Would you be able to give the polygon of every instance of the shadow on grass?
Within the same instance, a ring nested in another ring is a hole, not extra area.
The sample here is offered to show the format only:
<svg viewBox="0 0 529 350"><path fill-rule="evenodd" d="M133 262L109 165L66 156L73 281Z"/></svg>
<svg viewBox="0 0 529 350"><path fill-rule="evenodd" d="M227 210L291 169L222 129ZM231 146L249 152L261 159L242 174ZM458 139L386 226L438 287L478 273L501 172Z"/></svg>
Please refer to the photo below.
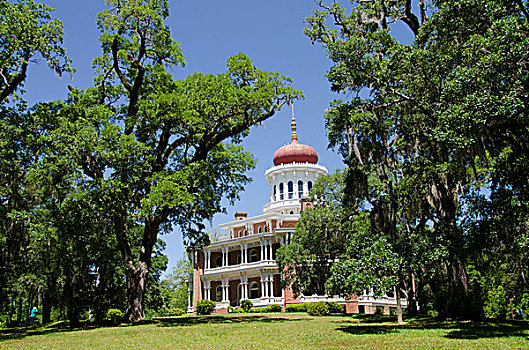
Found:
<svg viewBox="0 0 529 350"><path fill-rule="evenodd" d="M421 330L428 330L441 329L446 331L445 337L451 339L470 339L491 338L514 337L520 337L529 339L529 322L523 321L486 321L482 322L458 321L444 321L424 318L420 319L413 319L404 325L390 325L386 324L374 325L372 324L377 323L395 322L397 318L390 316L382 316L362 315L362 317L354 316L355 321L348 321L356 325L338 327L336 330L352 334L359 335L374 334L372 335L383 334L396 333L406 329Z"/></svg>
<svg viewBox="0 0 529 350"><path fill-rule="evenodd" d="M66 321L62 321L50 325L39 327L31 327L25 326L8 328L4 329L0 329L0 342L13 339L17 339L24 338L30 336L47 334L63 332L70 332L82 330L87 330L102 327L89 322L83 322L77 327L70 327Z"/></svg>
<svg viewBox="0 0 529 350"><path fill-rule="evenodd" d="M169 318L157 318L153 321L163 327L191 326L201 324L222 324L245 323L252 323L256 322L263 323L272 323L296 321L300 319L295 319L280 317L255 315L235 316L227 315L211 315L207 316L194 316Z"/></svg>

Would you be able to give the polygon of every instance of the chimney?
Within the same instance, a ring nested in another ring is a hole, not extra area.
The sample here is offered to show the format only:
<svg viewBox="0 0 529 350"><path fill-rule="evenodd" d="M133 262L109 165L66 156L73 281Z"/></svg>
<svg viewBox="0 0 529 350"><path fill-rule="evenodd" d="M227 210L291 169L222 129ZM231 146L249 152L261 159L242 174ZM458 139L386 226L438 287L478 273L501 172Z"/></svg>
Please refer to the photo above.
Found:
<svg viewBox="0 0 529 350"><path fill-rule="evenodd" d="M243 220L247 218L247 213L245 212L236 212L234 216L235 216L236 221L238 221Z"/></svg>
<svg viewBox="0 0 529 350"><path fill-rule="evenodd" d="M301 212L307 211L305 210L308 208L314 208L313 202L310 201L310 197L303 197L300 199L301 207Z"/></svg>

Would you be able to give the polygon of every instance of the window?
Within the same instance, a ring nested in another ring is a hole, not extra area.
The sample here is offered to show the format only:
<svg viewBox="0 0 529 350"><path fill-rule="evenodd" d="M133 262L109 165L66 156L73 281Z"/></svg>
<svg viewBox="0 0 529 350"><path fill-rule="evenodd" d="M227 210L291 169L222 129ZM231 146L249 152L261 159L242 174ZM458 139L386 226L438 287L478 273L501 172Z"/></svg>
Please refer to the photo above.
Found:
<svg viewBox="0 0 529 350"><path fill-rule="evenodd" d="M250 299L255 299L259 298L259 287L257 283L257 282L254 281L250 283L249 288Z"/></svg>
<svg viewBox="0 0 529 350"><path fill-rule="evenodd" d="M274 185L273 190L273 200L275 201L277 200L276 196L277 190L277 185Z"/></svg>
<svg viewBox="0 0 529 350"><path fill-rule="evenodd" d="M310 180L308 183L308 188L309 194L312 188L312 183Z"/></svg>
<svg viewBox="0 0 529 350"><path fill-rule="evenodd" d="M279 184L280 200L283 200L284 198L284 187L283 183L281 183Z"/></svg>
<svg viewBox="0 0 529 350"><path fill-rule="evenodd" d="M290 181L288 183L288 199L292 199L293 197L293 183L294 182Z"/></svg>
<svg viewBox="0 0 529 350"><path fill-rule="evenodd" d="M303 181L299 180L301 181L298 181L298 198L302 198L303 194Z"/></svg>
<svg viewBox="0 0 529 350"><path fill-rule="evenodd" d="M290 215L293 215L295 213L292 211L290 211Z"/></svg>
<svg viewBox="0 0 529 350"><path fill-rule="evenodd" d="M222 267L222 256L218 256L215 261L215 267Z"/></svg>
<svg viewBox="0 0 529 350"><path fill-rule="evenodd" d="M259 226L257 232L260 233L262 232L262 228L263 227Z"/></svg>
<svg viewBox="0 0 529 350"><path fill-rule="evenodd" d="M222 300L222 287L220 284L218 287L217 285L216 292L216 299L214 299L218 302L221 302Z"/></svg>
<svg viewBox="0 0 529 350"><path fill-rule="evenodd" d="M237 255L236 262L239 266L241 263L241 255L239 252Z"/></svg>
<svg viewBox="0 0 529 350"><path fill-rule="evenodd" d="M249 262L256 262L257 260L257 249L254 248L250 250L249 255Z"/></svg>

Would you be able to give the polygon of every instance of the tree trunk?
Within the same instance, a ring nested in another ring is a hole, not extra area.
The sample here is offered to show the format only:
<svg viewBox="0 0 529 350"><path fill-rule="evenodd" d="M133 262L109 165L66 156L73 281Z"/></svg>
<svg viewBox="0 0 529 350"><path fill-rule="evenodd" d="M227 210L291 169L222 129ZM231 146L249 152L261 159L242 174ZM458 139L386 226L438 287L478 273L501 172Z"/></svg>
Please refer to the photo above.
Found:
<svg viewBox="0 0 529 350"><path fill-rule="evenodd" d="M125 319L134 322L141 321L144 317L144 312L143 303L146 278L148 274L148 265L144 262L140 262L138 268L132 268L127 269L127 295L128 301L127 306L127 310L125 314Z"/></svg>
<svg viewBox="0 0 529 350"><path fill-rule="evenodd" d="M448 316L452 318L468 318L472 316L472 313L468 281L465 268L463 262L459 259L455 257L452 257L449 262L447 268L448 268L449 290L449 298L447 308Z"/></svg>
<svg viewBox="0 0 529 350"><path fill-rule="evenodd" d="M396 287L396 303L397 323L400 324L404 324L403 318L402 305L401 296L400 287L398 284Z"/></svg>
<svg viewBox="0 0 529 350"><path fill-rule="evenodd" d="M51 303L49 293L46 289L42 294L42 323L45 324L51 322Z"/></svg>
<svg viewBox="0 0 529 350"><path fill-rule="evenodd" d="M416 284L415 275L414 273L410 273L410 283L408 284L408 288L407 295L408 293L407 302L407 308L406 312L408 316L416 316L418 313L417 307L417 303Z"/></svg>

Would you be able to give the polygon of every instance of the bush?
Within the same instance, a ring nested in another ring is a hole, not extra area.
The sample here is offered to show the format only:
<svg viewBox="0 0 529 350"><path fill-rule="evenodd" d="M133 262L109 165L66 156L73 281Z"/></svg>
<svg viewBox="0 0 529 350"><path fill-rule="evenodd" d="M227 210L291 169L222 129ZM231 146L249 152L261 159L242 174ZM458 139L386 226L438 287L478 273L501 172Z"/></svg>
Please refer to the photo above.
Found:
<svg viewBox="0 0 529 350"><path fill-rule="evenodd" d="M282 306L278 304L273 304L263 307L259 308L255 308L250 312L259 313L266 313L277 312L281 312L282 308Z"/></svg>
<svg viewBox="0 0 529 350"><path fill-rule="evenodd" d="M199 301L198 300L196 307L196 311L198 315L208 315L215 309L216 303L210 300L204 299Z"/></svg>
<svg viewBox="0 0 529 350"><path fill-rule="evenodd" d="M336 302L327 302L327 305L330 313L344 313L344 306L339 304Z"/></svg>
<svg viewBox="0 0 529 350"><path fill-rule="evenodd" d="M264 308L264 309L268 310L264 312L281 312L282 310L282 306L278 304L271 304L273 305L269 305Z"/></svg>
<svg viewBox="0 0 529 350"><path fill-rule="evenodd" d="M246 312L249 312L253 306L253 302L251 300L247 299L243 300L242 299L240 307Z"/></svg>
<svg viewBox="0 0 529 350"><path fill-rule="evenodd" d="M168 312L169 316L180 316L185 314L186 312L180 308L172 307L174 308L170 308Z"/></svg>
<svg viewBox="0 0 529 350"><path fill-rule="evenodd" d="M307 313L312 316L324 316L329 315L330 312L328 304L325 302L317 302L313 303L310 303L307 308Z"/></svg>
<svg viewBox="0 0 529 350"><path fill-rule="evenodd" d="M506 292L501 285L496 288L494 288L488 291L487 297L484 302L483 309L485 316L489 318L500 318L505 319L509 313L509 301Z"/></svg>
<svg viewBox="0 0 529 350"><path fill-rule="evenodd" d="M112 323L113 324L117 324L120 322L124 315L122 311L118 309L109 309L107 312L106 316L106 320Z"/></svg>
<svg viewBox="0 0 529 350"><path fill-rule="evenodd" d="M288 312L307 312L307 303L299 303L295 304L292 304L286 305L286 307L285 311Z"/></svg>
<svg viewBox="0 0 529 350"><path fill-rule="evenodd" d="M235 313L246 313L246 312L243 308L239 307L237 308L232 308L234 309L230 312Z"/></svg>

